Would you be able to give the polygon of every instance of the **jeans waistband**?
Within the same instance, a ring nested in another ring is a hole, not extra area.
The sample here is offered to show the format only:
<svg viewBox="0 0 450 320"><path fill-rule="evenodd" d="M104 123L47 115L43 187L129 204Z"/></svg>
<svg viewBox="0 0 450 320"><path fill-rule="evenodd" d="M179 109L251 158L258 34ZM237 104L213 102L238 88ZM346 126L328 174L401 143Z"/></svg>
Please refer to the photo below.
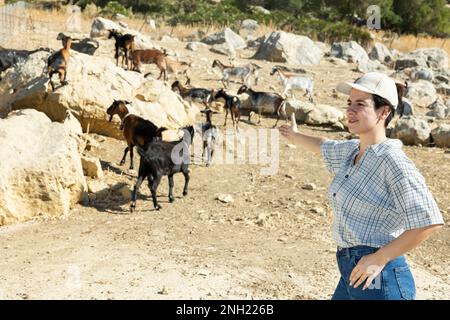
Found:
<svg viewBox="0 0 450 320"><path fill-rule="evenodd" d="M337 250L337 256L349 256L347 257L354 256L362 256L366 255L371 254L380 249L378 248L366 246L354 246L356 247L344 248L338 247Z"/></svg>

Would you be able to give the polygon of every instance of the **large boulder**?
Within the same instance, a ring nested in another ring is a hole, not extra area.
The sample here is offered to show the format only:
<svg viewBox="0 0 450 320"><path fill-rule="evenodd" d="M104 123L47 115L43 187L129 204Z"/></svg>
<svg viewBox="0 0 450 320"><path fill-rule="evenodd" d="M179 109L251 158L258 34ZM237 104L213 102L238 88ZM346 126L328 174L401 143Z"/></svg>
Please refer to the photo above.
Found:
<svg viewBox="0 0 450 320"><path fill-rule="evenodd" d="M368 60L362 59L364 60L359 61L356 70L359 72L365 73L372 72L378 72L389 73L389 68L377 60Z"/></svg>
<svg viewBox="0 0 450 320"><path fill-rule="evenodd" d="M446 148L450 147L450 125L448 124L442 124L437 127L431 131L431 135L434 142L438 147Z"/></svg>
<svg viewBox="0 0 450 320"><path fill-rule="evenodd" d="M67 215L72 207L81 200L85 194L86 183L80 158L80 141L78 137L81 133L73 124L59 123L52 122L45 114L31 109L12 112L6 119L0 119L0 143L1 147L0 158L0 225L29 220L38 217L52 218Z"/></svg>
<svg viewBox="0 0 450 320"><path fill-rule="evenodd" d="M414 67L430 68L435 69L448 68L448 55L444 49L438 48L427 48L423 49L419 49L406 53L402 55L396 60L395 67L396 70Z"/></svg>
<svg viewBox="0 0 450 320"><path fill-rule="evenodd" d="M203 49L208 47L207 45L201 42L197 41L193 41L188 43L187 42L186 49L192 51L197 51L202 48L204 48Z"/></svg>
<svg viewBox="0 0 450 320"><path fill-rule="evenodd" d="M8 69L3 79L0 83L0 114L5 115L12 109L34 108L45 113L52 121L61 121L65 118L67 110L71 111L80 122L85 131L89 126L89 132L119 138L124 137L119 127L120 120L117 115L110 124L106 111L114 99L126 99L133 102L129 107L131 112L139 115L155 123L155 125L174 129L193 123L198 109L195 105L191 107L182 101L180 97L161 81L155 80L134 72L130 72L118 67L108 59L72 52L68 67L67 77L68 85L58 88L53 92L48 87L48 77L42 74L49 53L38 52L32 55L22 64L13 69Z"/></svg>
<svg viewBox="0 0 450 320"><path fill-rule="evenodd" d="M246 19L241 22L241 29L245 30L247 33L251 33L255 31L258 27L258 23L256 20L250 19Z"/></svg>
<svg viewBox="0 0 450 320"><path fill-rule="evenodd" d="M373 60L376 60L382 63L389 63L393 61L393 55L389 49L384 45L380 43L375 43L371 50L369 54L369 58Z"/></svg>
<svg viewBox="0 0 450 320"><path fill-rule="evenodd" d="M360 62L369 60L369 57L366 51L355 41L348 42L343 42L333 43L330 53L331 56L334 57L346 60L348 62L358 63Z"/></svg>
<svg viewBox="0 0 450 320"><path fill-rule="evenodd" d="M210 49L210 51L216 53L225 55L230 57L234 57L236 54L236 52L233 46L232 46L228 43L222 43L224 44L219 44L213 45Z"/></svg>
<svg viewBox="0 0 450 320"><path fill-rule="evenodd" d="M431 82L423 80L418 80L417 82L413 82L409 84L408 89L406 96L411 101L416 105L422 107L426 107L432 104L437 99L437 95L436 90L434 86Z"/></svg>
<svg viewBox="0 0 450 320"><path fill-rule="evenodd" d="M218 45L225 44L225 43L229 46L235 49L242 49L246 47L246 44L244 40L239 35L234 32L229 28L225 28L223 31L209 35L201 40L201 42L211 45Z"/></svg>
<svg viewBox="0 0 450 320"><path fill-rule="evenodd" d="M91 26L90 38L103 37L107 37L109 34L109 30L114 29L124 34L128 33L130 34L135 35L135 47L138 49L151 49L155 47L150 40L150 38L140 33L135 30L127 28L115 22L101 17L96 17ZM114 41L114 39L111 40Z"/></svg>
<svg viewBox="0 0 450 320"><path fill-rule="evenodd" d="M426 120L417 118L413 116L407 116L399 119L395 126L392 130L391 134L391 138L395 138L399 139L406 145L427 145L430 141L430 137L431 129L429 125Z"/></svg>
<svg viewBox="0 0 450 320"><path fill-rule="evenodd" d="M312 65L319 64L320 61L324 53L312 40L307 37L281 31L276 31L267 36L258 49L254 56L255 59L260 59L275 62L285 62L289 64Z"/></svg>
<svg viewBox="0 0 450 320"><path fill-rule="evenodd" d="M446 118L450 116L450 108L443 103L440 99L439 99L434 102L434 103L427 107L431 110L426 113L427 117L428 116L434 117L438 119L442 119Z"/></svg>

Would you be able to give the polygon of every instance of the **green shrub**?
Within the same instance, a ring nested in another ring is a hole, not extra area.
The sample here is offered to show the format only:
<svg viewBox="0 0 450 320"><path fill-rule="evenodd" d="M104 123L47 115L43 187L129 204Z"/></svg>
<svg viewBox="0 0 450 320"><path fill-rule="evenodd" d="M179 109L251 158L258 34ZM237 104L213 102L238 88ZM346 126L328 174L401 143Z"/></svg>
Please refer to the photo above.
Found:
<svg viewBox="0 0 450 320"><path fill-rule="evenodd" d="M100 11L101 15L109 17L111 17L116 14L121 14L125 16L128 16L131 12L131 10L127 9L117 1L111 1L107 3L107 5Z"/></svg>

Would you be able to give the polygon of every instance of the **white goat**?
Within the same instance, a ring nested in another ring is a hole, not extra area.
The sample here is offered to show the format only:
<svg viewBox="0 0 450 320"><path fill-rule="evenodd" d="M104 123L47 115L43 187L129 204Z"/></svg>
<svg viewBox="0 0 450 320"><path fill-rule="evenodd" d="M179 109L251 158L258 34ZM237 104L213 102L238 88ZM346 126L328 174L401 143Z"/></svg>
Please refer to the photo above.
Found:
<svg viewBox="0 0 450 320"><path fill-rule="evenodd" d="M313 87L314 83L312 79L305 77L297 75L288 75L283 72L278 68L274 67L270 73L271 76L277 73L279 78L283 84L284 88L282 96L286 97L287 93L290 89L293 97L292 89L303 89L307 92L304 94L309 96L309 101L313 103Z"/></svg>
<svg viewBox="0 0 450 320"><path fill-rule="evenodd" d="M230 78L240 78L243 84L250 86L250 84L252 74L255 78L255 84L257 86L259 69L261 69L261 67L253 63L249 63L245 65L236 67L234 66L229 66L225 65L217 59L213 61L212 68L217 66L222 72L222 77L221 81L226 88L229 86L229 82Z"/></svg>

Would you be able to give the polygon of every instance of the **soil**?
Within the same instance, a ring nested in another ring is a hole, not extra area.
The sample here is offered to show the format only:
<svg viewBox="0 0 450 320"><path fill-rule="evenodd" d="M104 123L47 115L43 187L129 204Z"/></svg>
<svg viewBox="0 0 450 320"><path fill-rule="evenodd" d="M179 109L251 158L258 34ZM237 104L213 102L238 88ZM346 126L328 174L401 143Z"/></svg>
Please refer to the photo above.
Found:
<svg viewBox="0 0 450 320"><path fill-rule="evenodd" d="M175 175L175 203L168 203L168 179L163 179L157 193L163 210L154 211L147 184L143 183L135 212L130 214L128 197L118 195L117 190L125 185L131 191L135 182L136 171L128 170L129 158L124 166L118 165L126 142L105 137L89 134L99 145L87 153L100 158L105 175L102 181L109 186L103 198L91 199L90 203L76 205L69 216L54 220L38 219L26 223L0 227L0 299L330 299L339 279L335 255L336 248L331 238L332 215L326 193L332 177L326 170L321 158L281 138L279 144L279 168L277 174L268 176L261 175L261 165L245 164L213 164L207 168L203 162L191 165L191 179L188 196L182 197L183 175ZM418 248L406 254L417 284L417 299L450 299L450 227L447 225ZM447 150L431 147L404 146L404 150L422 173L443 214L445 221L449 221L450 209L450 154ZM332 92L338 82L355 78L359 75L351 70L355 65L336 63L325 58L319 66L304 67L309 75L315 78L315 102L344 107L346 97ZM228 61L226 57L202 48L195 52L184 50L186 43L175 42L155 43L177 52L180 60L195 62L189 74L193 86L221 88L219 73L211 69L213 58ZM281 92L279 82L268 74L275 63L251 60L264 68L257 89ZM346 139L349 133L336 131L330 128L299 125L302 132L335 139ZM241 130L252 128L271 128L276 120L264 115L260 126L247 122L245 114L240 124ZM97 53L113 60L112 42L105 41ZM247 63L253 51L240 51L234 63ZM216 114L212 120L223 130L223 114ZM221 194L230 195L234 201L225 203L216 199ZM239 85L233 82L228 90L235 94ZM148 66L155 76L160 74L154 66ZM315 184L314 190L303 189L306 184ZM417 109L417 113L424 114L427 109ZM298 99L307 99L297 93Z"/></svg>

